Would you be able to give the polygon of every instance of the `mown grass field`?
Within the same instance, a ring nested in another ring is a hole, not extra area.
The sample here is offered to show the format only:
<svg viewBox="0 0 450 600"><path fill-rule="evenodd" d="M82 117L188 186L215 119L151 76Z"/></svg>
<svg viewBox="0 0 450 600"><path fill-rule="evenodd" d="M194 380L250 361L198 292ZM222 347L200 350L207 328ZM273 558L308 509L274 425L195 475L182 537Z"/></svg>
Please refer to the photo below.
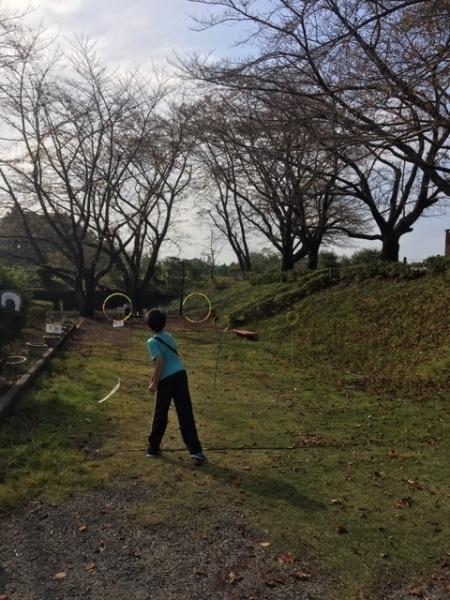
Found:
<svg viewBox="0 0 450 600"><path fill-rule="evenodd" d="M300 318L295 326L287 325L284 314L253 325L259 330L259 342L248 342L228 333L224 335L216 390L212 385L218 337L212 326L199 329L176 323L176 335L188 370L200 435L211 462L200 469L191 466L185 451L167 452L159 461L147 460L144 452L153 403L146 389L150 371L144 343L149 333L140 327L114 331L105 323L90 324L72 344L63 361L55 359L52 369L20 406L18 414L0 427L0 506L7 512L42 494L54 502L91 487L128 486L139 480L155 491L153 504L139 507L134 516L138 524L188 522L206 533L229 505L239 507L249 524L260 532L262 542L271 542L268 552L293 554L302 570L324 583L328 598L387 598L390 587L413 586L434 577L446 580L450 553L450 418L447 413L450 397L450 300L448 276L430 276L420 280L402 283L373 281L316 293L293 308ZM216 304L222 315L244 297L257 292L246 283L221 293ZM173 411L164 445L171 450L182 448ZM121 377L121 390L103 405L97 403Z"/></svg>

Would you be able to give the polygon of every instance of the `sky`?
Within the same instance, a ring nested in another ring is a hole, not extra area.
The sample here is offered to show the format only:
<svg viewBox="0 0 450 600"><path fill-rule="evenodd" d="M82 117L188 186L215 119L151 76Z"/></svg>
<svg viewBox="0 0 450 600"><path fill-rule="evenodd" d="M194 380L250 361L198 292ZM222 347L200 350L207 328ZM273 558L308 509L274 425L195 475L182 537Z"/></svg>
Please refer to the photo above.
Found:
<svg viewBox="0 0 450 600"><path fill-rule="evenodd" d="M191 16L203 13L205 9L186 0L43 0L31 3L27 0L2 0L1 6L16 10L32 8L28 18L35 22L39 22L60 35L63 40L80 34L96 41L99 54L110 64L132 67L138 66L144 69L153 64L159 67L171 68L170 63L176 55L181 56L194 52L224 56L242 52L235 44L241 33L234 27L226 26L198 32ZM413 260L444 253L444 230L450 227L450 211L442 211L440 215L419 220L416 224L413 232L403 237L401 245L401 256ZM181 254L187 258L199 257L207 247L208 229L205 225L199 228L197 215L185 215L183 235L185 241L181 245ZM368 242L363 242L336 249L338 254L350 254L358 247L377 246ZM218 259L227 263L235 259L232 253L225 244ZM175 248L167 248L166 253L176 254Z"/></svg>

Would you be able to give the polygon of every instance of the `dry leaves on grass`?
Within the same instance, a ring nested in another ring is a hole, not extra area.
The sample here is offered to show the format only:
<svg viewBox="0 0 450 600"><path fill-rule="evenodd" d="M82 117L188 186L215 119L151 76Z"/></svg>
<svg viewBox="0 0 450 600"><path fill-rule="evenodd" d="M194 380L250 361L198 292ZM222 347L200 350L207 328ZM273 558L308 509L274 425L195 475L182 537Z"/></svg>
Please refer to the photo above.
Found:
<svg viewBox="0 0 450 600"><path fill-rule="evenodd" d="M271 543L269 542L260 542L259 546L265 549L270 547L271 545Z"/></svg>
<svg viewBox="0 0 450 600"><path fill-rule="evenodd" d="M65 572L57 572L53 577L54 580L60 581L65 579L67 575L67 573Z"/></svg>
<svg viewBox="0 0 450 600"><path fill-rule="evenodd" d="M413 479L407 479L407 482L409 486L416 488L414 489L423 490L424 488L424 486L417 481Z"/></svg>
<svg viewBox="0 0 450 600"><path fill-rule="evenodd" d="M87 563L84 568L87 573L92 573L94 572L96 568L96 564L92 562L91 563Z"/></svg>
<svg viewBox="0 0 450 600"><path fill-rule="evenodd" d="M235 573L236 572L231 571L228 576L227 581L230 585L232 585L236 583L242 579L243 578Z"/></svg>
<svg viewBox="0 0 450 600"><path fill-rule="evenodd" d="M295 562L295 558L293 554L291 553L287 553L280 555L278 558L278 562L281 564L292 564Z"/></svg>
<svg viewBox="0 0 450 600"><path fill-rule="evenodd" d="M406 498L403 498L398 501L394 502L394 507L400 509L407 508L412 506L413 502L412 498L408 497L404 497Z"/></svg>
<svg viewBox="0 0 450 600"><path fill-rule="evenodd" d="M301 581L306 581L310 579L311 577L311 575L303 571L298 571L293 574L293 575L295 578Z"/></svg>
<svg viewBox="0 0 450 600"><path fill-rule="evenodd" d="M413 587L408 590L408 592L409 596L419 598L424 598L425 596L424 592L421 588L415 587Z"/></svg>

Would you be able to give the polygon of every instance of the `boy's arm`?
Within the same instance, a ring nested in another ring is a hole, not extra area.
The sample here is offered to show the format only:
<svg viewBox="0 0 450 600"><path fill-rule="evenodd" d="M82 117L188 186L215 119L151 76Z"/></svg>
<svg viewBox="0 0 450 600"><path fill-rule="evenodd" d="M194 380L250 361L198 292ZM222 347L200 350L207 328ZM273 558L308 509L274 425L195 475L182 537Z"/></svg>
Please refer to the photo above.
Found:
<svg viewBox="0 0 450 600"><path fill-rule="evenodd" d="M161 355L155 359L155 370L150 380L149 385L149 390L154 393L157 389L162 371L164 366L164 360Z"/></svg>

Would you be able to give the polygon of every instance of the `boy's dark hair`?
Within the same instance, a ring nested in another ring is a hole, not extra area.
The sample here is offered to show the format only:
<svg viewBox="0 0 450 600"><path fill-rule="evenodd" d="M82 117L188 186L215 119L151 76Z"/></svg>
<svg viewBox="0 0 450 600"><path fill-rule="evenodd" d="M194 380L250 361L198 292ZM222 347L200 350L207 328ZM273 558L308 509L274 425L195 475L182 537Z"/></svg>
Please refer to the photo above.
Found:
<svg viewBox="0 0 450 600"><path fill-rule="evenodd" d="M166 324L167 317L165 313L158 309L151 309L146 316L146 322L148 326L152 330L157 333L163 330Z"/></svg>

